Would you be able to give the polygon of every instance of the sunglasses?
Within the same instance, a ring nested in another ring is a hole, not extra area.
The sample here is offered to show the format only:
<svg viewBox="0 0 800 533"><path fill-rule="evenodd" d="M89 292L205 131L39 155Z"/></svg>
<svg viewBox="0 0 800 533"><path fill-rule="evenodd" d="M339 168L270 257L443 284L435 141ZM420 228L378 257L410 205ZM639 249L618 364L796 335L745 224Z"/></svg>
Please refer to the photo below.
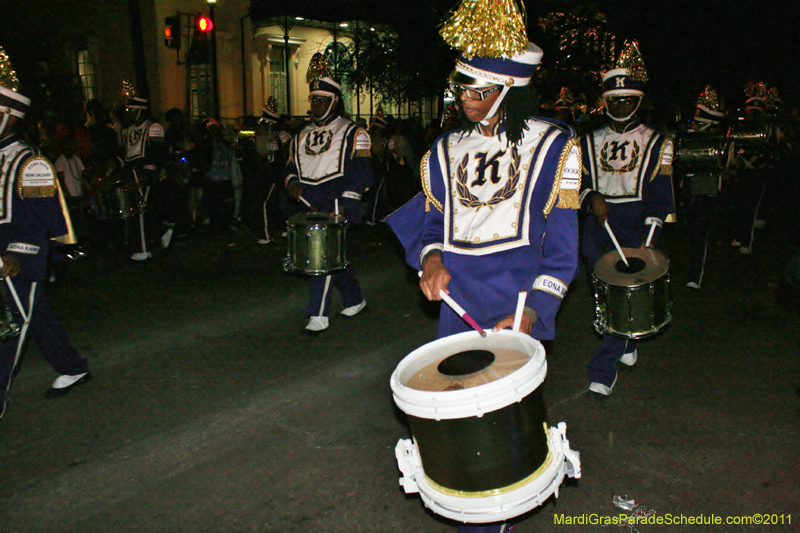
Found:
<svg viewBox="0 0 800 533"><path fill-rule="evenodd" d="M500 86L495 86L483 89L468 88L452 82L449 83L449 88L454 94L459 99L463 93L471 100L484 100L495 92L500 90Z"/></svg>
<svg viewBox="0 0 800 533"><path fill-rule="evenodd" d="M322 96L312 96L308 98L309 102L316 103L325 103L331 100L331 98Z"/></svg>

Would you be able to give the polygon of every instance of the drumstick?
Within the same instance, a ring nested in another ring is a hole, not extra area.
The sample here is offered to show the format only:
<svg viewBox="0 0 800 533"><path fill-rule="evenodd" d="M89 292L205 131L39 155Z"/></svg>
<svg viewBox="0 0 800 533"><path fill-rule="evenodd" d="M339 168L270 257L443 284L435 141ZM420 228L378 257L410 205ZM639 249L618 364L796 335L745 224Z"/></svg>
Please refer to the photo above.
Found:
<svg viewBox="0 0 800 533"><path fill-rule="evenodd" d="M308 201L301 196L298 196L298 199L303 203L309 208L313 211L317 211Z"/></svg>
<svg viewBox="0 0 800 533"><path fill-rule="evenodd" d="M443 301L444 301L466 322L483 337L486 337L486 333L474 319L461 307L443 290L440 289L439 294ZM420 270L417 275L421 278L423 274Z"/></svg>
<svg viewBox="0 0 800 533"><path fill-rule="evenodd" d="M334 214L338 216L339 215L338 210L338 198L336 198L334 204L335 202Z"/></svg>
<svg viewBox="0 0 800 533"><path fill-rule="evenodd" d="M616 249L626 266L630 266L614 234L609 225L607 219L604 224L605 228L607 231Z"/></svg>
<svg viewBox="0 0 800 533"><path fill-rule="evenodd" d="M486 333L473 318L450 297L444 290L440 290L439 293L440 297L466 322L483 337L486 337Z"/></svg>
<svg viewBox="0 0 800 533"><path fill-rule="evenodd" d="M651 243L657 224L652 222L649 232L645 245L647 247L649 247Z"/></svg>
<svg viewBox="0 0 800 533"><path fill-rule="evenodd" d="M23 307L15 287L9 275L4 277L4 278L7 285L11 294L24 321L27 322L28 318ZM4 263L1 257L0 260L0 270L3 267Z"/></svg>
<svg viewBox="0 0 800 533"><path fill-rule="evenodd" d="M518 300L513 324L512 331L520 331L521 326L521 322L524 311L524 309L527 293L525 290L521 290L518 295Z"/></svg>

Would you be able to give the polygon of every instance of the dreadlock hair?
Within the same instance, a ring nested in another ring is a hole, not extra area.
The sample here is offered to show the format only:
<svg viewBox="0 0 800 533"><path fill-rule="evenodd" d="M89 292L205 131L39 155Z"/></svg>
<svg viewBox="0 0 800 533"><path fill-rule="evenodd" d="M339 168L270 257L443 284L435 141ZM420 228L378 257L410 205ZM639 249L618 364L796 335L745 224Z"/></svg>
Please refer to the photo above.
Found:
<svg viewBox="0 0 800 533"><path fill-rule="evenodd" d="M520 144L524 131L528 129L526 121L537 113L538 107L538 101L535 91L529 86L513 87L509 90L499 108L500 120L505 127L508 144ZM462 125L461 132L465 134L478 129L479 125L468 120L462 109L459 109L459 119Z"/></svg>

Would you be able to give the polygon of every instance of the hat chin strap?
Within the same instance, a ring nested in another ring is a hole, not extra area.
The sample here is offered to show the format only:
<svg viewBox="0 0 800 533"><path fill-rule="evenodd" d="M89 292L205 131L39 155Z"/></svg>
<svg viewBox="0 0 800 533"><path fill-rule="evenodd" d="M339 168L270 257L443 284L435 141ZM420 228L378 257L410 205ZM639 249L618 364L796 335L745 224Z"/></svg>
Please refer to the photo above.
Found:
<svg viewBox="0 0 800 533"><path fill-rule="evenodd" d="M613 120L617 122L625 122L632 118L636 113L641 104L642 99L640 97L636 106L632 112L624 118L619 118L612 115L609 111L606 104L606 115Z"/></svg>
<svg viewBox="0 0 800 533"><path fill-rule="evenodd" d="M0 122L0 136L2 136L6 127L8 121L10 116L7 112L2 114L2 119Z"/></svg>
<svg viewBox="0 0 800 533"><path fill-rule="evenodd" d="M488 126L489 124L488 120L492 118L497 112L504 98L510 89L510 86L503 86L503 87L499 96L489 111L484 119L479 122L481 125Z"/></svg>
<svg viewBox="0 0 800 533"><path fill-rule="evenodd" d="M320 124L324 123L328 119L331 114L335 104L338 102L339 96L333 96L325 113L321 118L314 118L314 121Z"/></svg>

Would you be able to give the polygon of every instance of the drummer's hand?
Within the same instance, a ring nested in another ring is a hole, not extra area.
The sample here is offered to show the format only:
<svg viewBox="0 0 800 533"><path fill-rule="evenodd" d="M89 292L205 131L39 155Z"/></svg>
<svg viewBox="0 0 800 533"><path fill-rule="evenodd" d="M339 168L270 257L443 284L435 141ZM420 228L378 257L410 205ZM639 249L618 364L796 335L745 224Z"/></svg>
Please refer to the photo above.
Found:
<svg viewBox="0 0 800 533"><path fill-rule="evenodd" d="M431 301L440 301L441 297L438 291L442 290L449 295L447 287L451 278L450 274L446 267L443 265L441 253L434 251L427 255L424 260L422 275L420 281L420 287L427 299Z"/></svg>
<svg viewBox="0 0 800 533"><path fill-rule="evenodd" d="M604 226L607 219L608 211L608 206L603 195L599 193L595 193L590 197L591 205L591 211L594 215L598 223L602 226Z"/></svg>
<svg viewBox="0 0 800 533"><path fill-rule="evenodd" d="M287 188L289 195L297 200L301 196L303 189L302 185L298 181L290 184Z"/></svg>
<svg viewBox="0 0 800 533"><path fill-rule="evenodd" d="M0 274L4 277L14 277L20 272L21 268L19 261L16 256L10 255L2 256L3 265Z"/></svg>
<svg viewBox="0 0 800 533"><path fill-rule="evenodd" d="M520 325L520 332L530 334L533 326L537 319L536 313L527 307L525 312L523 313ZM515 315L509 315L501 320L493 327L492 331L497 332L503 329L509 329L513 328ZM530 313L534 314L532 317Z"/></svg>

